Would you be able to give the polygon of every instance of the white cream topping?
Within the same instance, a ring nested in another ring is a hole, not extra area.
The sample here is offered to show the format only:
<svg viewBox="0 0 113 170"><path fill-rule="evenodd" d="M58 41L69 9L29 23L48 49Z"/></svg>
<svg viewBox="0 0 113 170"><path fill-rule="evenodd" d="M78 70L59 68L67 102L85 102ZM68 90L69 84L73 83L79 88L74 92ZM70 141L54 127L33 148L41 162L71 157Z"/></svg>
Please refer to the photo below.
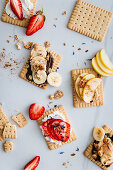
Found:
<svg viewBox="0 0 113 170"><path fill-rule="evenodd" d="M61 114L59 111L55 111L54 113L47 116L42 120L44 122L48 120L46 119L52 119L50 118L59 119L63 119L61 120L65 121L65 117L62 112ZM50 137L49 136L45 137L46 140L56 144L59 145L63 144L62 143L61 141L54 140ZM45 133L41 125L40 128L42 131L43 136Z"/></svg>
<svg viewBox="0 0 113 170"><path fill-rule="evenodd" d="M32 4L30 0L21 0L22 5L23 17L25 18L29 18L27 17L31 14L29 14L29 10L32 10L33 8L33 2ZM11 17L14 19L18 19L16 15L15 15L11 9L10 5L10 1L9 1L6 6L5 9L6 13Z"/></svg>

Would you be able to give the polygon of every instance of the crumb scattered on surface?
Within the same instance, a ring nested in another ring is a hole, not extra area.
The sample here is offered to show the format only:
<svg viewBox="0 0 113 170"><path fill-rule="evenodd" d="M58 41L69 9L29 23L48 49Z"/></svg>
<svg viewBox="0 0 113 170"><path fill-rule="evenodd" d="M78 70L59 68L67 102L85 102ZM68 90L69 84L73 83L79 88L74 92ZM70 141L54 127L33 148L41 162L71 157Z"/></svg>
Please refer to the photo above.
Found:
<svg viewBox="0 0 113 170"><path fill-rule="evenodd" d="M63 45L66 46L66 43L64 41Z"/></svg>
<svg viewBox="0 0 113 170"><path fill-rule="evenodd" d="M66 15L66 11L65 11L61 13L63 14L61 15Z"/></svg>
<svg viewBox="0 0 113 170"><path fill-rule="evenodd" d="M81 48L78 48L78 50L81 50Z"/></svg>
<svg viewBox="0 0 113 170"><path fill-rule="evenodd" d="M14 35L14 41L15 43L18 39L18 36L16 35Z"/></svg>
<svg viewBox="0 0 113 170"><path fill-rule="evenodd" d="M51 45L49 41L45 41L44 44L45 48L51 47L49 46Z"/></svg>
<svg viewBox="0 0 113 170"><path fill-rule="evenodd" d="M54 95L49 95L49 99L52 100L54 99Z"/></svg>
<svg viewBox="0 0 113 170"><path fill-rule="evenodd" d="M26 49L31 49L33 47L34 43L32 42L28 42L28 44L25 44L23 41L23 47Z"/></svg>
<svg viewBox="0 0 113 170"><path fill-rule="evenodd" d="M16 46L18 50L21 50L21 45L20 47L19 43L17 43Z"/></svg>
<svg viewBox="0 0 113 170"><path fill-rule="evenodd" d="M71 156L75 156L77 154L73 153L72 152Z"/></svg>
<svg viewBox="0 0 113 170"><path fill-rule="evenodd" d="M10 34L9 37L12 37Z"/></svg>
<svg viewBox="0 0 113 170"><path fill-rule="evenodd" d="M9 39L8 41L7 39L7 43L10 43Z"/></svg>
<svg viewBox="0 0 113 170"><path fill-rule="evenodd" d="M61 165L66 166L66 162L65 162Z"/></svg>

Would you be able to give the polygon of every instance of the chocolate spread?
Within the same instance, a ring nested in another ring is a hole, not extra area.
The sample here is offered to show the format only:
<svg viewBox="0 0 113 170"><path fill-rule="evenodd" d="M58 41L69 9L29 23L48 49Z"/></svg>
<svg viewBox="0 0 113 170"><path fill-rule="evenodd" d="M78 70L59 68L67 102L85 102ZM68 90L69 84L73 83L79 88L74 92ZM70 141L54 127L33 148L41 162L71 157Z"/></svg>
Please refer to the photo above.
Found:
<svg viewBox="0 0 113 170"><path fill-rule="evenodd" d="M51 68L52 70L54 60L51 54L52 53L48 53L47 51L47 57L49 54L49 60L47 61L46 70L47 76L49 73L49 69ZM28 66L27 70L26 77L29 81L33 81L33 79L31 79L32 75L31 64L30 65L30 60L29 58Z"/></svg>

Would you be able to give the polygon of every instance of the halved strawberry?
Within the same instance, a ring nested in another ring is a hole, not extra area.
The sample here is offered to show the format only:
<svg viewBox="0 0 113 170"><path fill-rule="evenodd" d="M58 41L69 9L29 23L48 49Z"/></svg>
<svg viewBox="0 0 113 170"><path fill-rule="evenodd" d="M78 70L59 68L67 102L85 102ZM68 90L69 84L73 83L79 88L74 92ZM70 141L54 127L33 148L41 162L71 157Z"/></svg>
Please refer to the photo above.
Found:
<svg viewBox="0 0 113 170"><path fill-rule="evenodd" d="M29 112L29 116L31 120L36 120L40 118L43 114L45 110L44 106L41 106L43 105L36 103L32 103L34 104L30 105Z"/></svg>
<svg viewBox="0 0 113 170"><path fill-rule="evenodd" d="M54 133L57 138L61 141L64 142L68 141L68 140L70 136L70 124L61 120L62 119L58 119L58 120L53 122L54 129Z"/></svg>
<svg viewBox="0 0 113 170"><path fill-rule="evenodd" d="M10 0L10 4L11 8L14 13L18 18L18 19L23 20L23 13L22 8L22 4L20 0Z"/></svg>
<svg viewBox="0 0 113 170"><path fill-rule="evenodd" d="M40 161L40 156L37 156L27 164L24 168L24 170L35 170L35 169L38 165Z"/></svg>
<svg viewBox="0 0 113 170"><path fill-rule="evenodd" d="M26 35L29 36L33 34L43 27L45 21L45 17L43 13L43 11L38 11L36 14L31 17L29 23L28 27L26 31Z"/></svg>

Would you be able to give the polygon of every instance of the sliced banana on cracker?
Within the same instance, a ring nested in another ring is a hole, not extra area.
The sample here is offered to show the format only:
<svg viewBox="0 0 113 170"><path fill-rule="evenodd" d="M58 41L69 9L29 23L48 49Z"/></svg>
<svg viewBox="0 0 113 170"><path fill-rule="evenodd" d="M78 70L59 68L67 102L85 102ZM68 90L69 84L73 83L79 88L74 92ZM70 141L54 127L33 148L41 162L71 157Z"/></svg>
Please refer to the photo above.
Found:
<svg viewBox="0 0 113 170"><path fill-rule="evenodd" d="M47 79L47 75L45 71L43 70L38 70L38 72L33 72L33 79L36 84L41 84L45 83L45 82Z"/></svg>
<svg viewBox="0 0 113 170"><path fill-rule="evenodd" d="M102 141L104 137L105 133L104 129L100 127L95 127L93 131L93 136L96 141Z"/></svg>

